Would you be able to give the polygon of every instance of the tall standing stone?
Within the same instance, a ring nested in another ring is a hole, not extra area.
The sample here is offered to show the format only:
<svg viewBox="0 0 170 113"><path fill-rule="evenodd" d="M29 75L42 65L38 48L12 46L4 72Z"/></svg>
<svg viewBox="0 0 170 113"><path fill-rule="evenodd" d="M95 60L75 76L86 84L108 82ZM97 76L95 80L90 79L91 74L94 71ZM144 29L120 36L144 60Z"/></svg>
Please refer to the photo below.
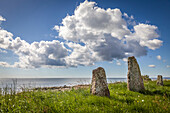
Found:
<svg viewBox="0 0 170 113"><path fill-rule="evenodd" d="M92 78L92 82L90 92L91 94L99 96L105 96L110 97L110 94L107 83L105 71L102 67L100 67L98 68L94 70L93 69L92 75L93 73Z"/></svg>
<svg viewBox="0 0 170 113"><path fill-rule="evenodd" d="M163 80L162 75L158 75L157 78L157 85L159 85L163 86Z"/></svg>
<svg viewBox="0 0 170 113"><path fill-rule="evenodd" d="M140 70L139 66L137 62L137 61L133 55L132 57L128 57L128 67L127 82L127 86L128 90L133 91L140 92L138 91L144 90L144 85Z"/></svg>

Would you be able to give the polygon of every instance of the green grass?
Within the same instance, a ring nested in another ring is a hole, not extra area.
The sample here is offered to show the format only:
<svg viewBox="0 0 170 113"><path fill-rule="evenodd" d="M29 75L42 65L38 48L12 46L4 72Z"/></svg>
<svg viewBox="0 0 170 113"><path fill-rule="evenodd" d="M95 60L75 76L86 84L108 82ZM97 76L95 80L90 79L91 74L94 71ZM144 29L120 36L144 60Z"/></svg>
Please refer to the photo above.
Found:
<svg viewBox="0 0 170 113"><path fill-rule="evenodd" d="M29 112L36 112L65 113L69 112L74 113L109 113L113 112L117 113L132 112L137 113L135 112L150 113L157 113L161 112L161 113L165 112L166 113L170 112L170 81L164 81L164 86L157 86L155 81L148 81L150 82L145 82L145 87L146 91L138 93L138 92L127 91L127 83L109 84L110 96L110 98L104 97L95 96L90 94L90 88L88 89L81 89L62 92L63 91L49 91L51 90L43 91L30 91L24 92L17 94L10 94L0 95L0 112L22 113Z"/></svg>

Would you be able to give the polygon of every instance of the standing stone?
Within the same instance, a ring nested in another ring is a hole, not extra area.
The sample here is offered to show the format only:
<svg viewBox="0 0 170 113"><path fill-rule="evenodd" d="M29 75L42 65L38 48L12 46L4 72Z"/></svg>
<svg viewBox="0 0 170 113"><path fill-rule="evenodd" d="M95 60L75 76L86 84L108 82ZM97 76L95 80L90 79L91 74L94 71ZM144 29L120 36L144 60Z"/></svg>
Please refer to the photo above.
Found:
<svg viewBox="0 0 170 113"><path fill-rule="evenodd" d="M100 67L98 68L94 70L93 70L92 74L93 74L92 78L92 82L90 92L91 94L99 96L105 96L110 97L110 94L107 83L105 71L102 67Z"/></svg>
<svg viewBox="0 0 170 113"><path fill-rule="evenodd" d="M138 91L144 90L144 85L140 70L139 66L137 62L137 61L133 55L132 57L128 57L128 67L127 82L127 86L128 90L133 91L140 92Z"/></svg>
<svg viewBox="0 0 170 113"><path fill-rule="evenodd" d="M158 75L157 78L157 85L159 85L163 86L163 82L162 75Z"/></svg>

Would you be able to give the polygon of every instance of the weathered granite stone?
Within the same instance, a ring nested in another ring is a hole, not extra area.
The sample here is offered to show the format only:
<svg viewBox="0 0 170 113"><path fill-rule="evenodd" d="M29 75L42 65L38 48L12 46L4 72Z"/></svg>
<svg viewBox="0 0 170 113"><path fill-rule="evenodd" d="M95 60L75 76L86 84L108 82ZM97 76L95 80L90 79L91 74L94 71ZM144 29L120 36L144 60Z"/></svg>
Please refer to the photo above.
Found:
<svg viewBox="0 0 170 113"><path fill-rule="evenodd" d="M98 68L94 70L93 70L92 74L93 74L92 78L92 82L90 92L91 94L99 96L105 96L110 97L110 94L107 83L105 71L102 67L100 67Z"/></svg>
<svg viewBox="0 0 170 113"><path fill-rule="evenodd" d="M139 66L137 62L137 61L134 56L130 57L128 59L128 67L127 82L127 86L128 90L133 91L140 92L138 91L144 90L144 85L140 70Z"/></svg>
<svg viewBox="0 0 170 113"><path fill-rule="evenodd" d="M163 80L162 75L158 75L157 78L157 85L159 85L163 86Z"/></svg>

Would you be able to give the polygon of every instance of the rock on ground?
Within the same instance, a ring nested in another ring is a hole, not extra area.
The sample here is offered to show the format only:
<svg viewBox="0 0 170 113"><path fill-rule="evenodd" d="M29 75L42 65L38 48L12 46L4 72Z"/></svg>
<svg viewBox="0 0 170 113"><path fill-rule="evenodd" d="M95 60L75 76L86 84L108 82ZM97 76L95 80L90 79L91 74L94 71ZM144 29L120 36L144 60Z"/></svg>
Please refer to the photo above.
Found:
<svg viewBox="0 0 170 113"><path fill-rule="evenodd" d="M137 62L137 61L133 55L132 57L128 57L128 67L127 82L127 86L128 90L132 91L136 91L137 92L141 91L145 89L144 86L143 80L141 74L139 66Z"/></svg>
<svg viewBox="0 0 170 113"><path fill-rule="evenodd" d="M162 75L158 75L157 78L157 85L159 85L163 86L163 80Z"/></svg>
<svg viewBox="0 0 170 113"><path fill-rule="evenodd" d="M106 77L105 70L101 67L98 68L94 70L93 69L92 75L93 73L92 78L92 82L90 92L91 94L99 96L105 96L110 97L110 92L108 88Z"/></svg>

